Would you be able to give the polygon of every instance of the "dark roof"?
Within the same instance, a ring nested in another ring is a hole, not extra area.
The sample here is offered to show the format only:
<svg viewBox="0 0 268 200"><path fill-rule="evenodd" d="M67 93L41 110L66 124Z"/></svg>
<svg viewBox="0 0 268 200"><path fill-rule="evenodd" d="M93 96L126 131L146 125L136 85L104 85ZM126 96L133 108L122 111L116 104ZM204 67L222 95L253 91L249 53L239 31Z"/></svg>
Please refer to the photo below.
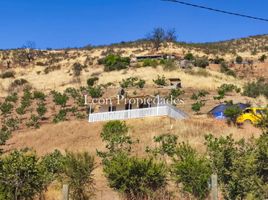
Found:
<svg viewBox="0 0 268 200"><path fill-rule="evenodd" d="M223 112L227 109L227 108L231 106L231 104L221 104L215 107L210 111L208 112L212 114L214 113ZM250 105L248 104L240 103L236 103L238 104L234 104L238 106L243 110L248 107L250 107Z"/></svg>

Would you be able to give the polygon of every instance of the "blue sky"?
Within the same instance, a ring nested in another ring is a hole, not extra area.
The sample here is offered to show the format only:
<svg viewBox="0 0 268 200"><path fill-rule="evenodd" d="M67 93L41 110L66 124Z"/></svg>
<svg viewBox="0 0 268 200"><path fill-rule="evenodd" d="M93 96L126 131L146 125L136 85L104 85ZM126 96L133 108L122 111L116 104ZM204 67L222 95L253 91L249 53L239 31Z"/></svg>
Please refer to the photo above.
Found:
<svg viewBox="0 0 268 200"><path fill-rule="evenodd" d="M97 45L113 43L138 39L143 37L155 27L176 28L179 41L194 42L208 42L268 33L268 23L220 14L197 9L177 4L164 2L157 0L0 0L0 49L21 47L27 41L35 41L37 48L51 48L80 47L89 44ZM261 0L184 0L191 3L199 4L260 17L268 18L267 7L268 9L268 1Z"/></svg>

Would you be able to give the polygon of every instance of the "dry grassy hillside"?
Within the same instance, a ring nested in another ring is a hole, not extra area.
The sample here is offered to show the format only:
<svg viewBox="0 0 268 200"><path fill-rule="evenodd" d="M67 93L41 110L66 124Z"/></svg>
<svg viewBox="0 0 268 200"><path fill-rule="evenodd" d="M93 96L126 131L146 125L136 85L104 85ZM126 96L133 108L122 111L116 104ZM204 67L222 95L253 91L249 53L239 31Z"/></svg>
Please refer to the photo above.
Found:
<svg viewBox="0 0 268 200"><path fill-rule="evenodd" d="M99 123L91 124L85 121L73 121L69 122L65 122L57 125L44 125L40 130L24 131L19 131L14 134L13 138L8 141L4 149L8 152L14 149L19 149L27 147L35 150L40 155L44 155L51 152L56 149L63 151L66 150L77 152L87 151L96 156L98 164L98 168L94 171L96 183L96 199L104 200L119 199L118 195L107 186L107 183L102 171L100 160L96 155L96 149L102 150L105 148L105 144L101 141L100 134L103 123ZM235 127L229 127L223 122L205 118L199 118L182 121L177 121L166 118L148 118L144 119L130 120L126 123L130 127L129 134L133 139L138 139L139 143L134 146L133 155L142 156L146 155L145 151L147 146L153 147L155 145L153 141L154 136L169 133L177 135L179 142L187 142L190 144L200 152L205 152L206 150L204 146L204 136L207 134L211 134L215 136L225 136L231 134L237 139L254 137L258 137L261 133L260 130L250 126L242 129L238 129ZM46 195L48 200L56 200L60 199L60 187L55 182L50 188Z"/></svg>
<svg viewBox="0 0 268 200"><path fill-rule="evenodd" d="M196 44L174 43L164 43L157 53L153 48L151 43L147 41L141 41L117 44L100 47L89 47L80 49L46 50L21 49L0 51L0 114L0 128L7 126L11 129L11 138L1 147L6 154L15 149L31 148L41 156L58 149L63 152L67 150L75 152L87 151L95 156L99 167L95 170L96 190L96 198L101 200L120 199L119 195L108 187L107 181L102 172L101 161L96 155L96 149L104 149L105 145L99 136L104 123L87 123L89 107L83 103L83 96L84 92L90 93L91 87L86 85L89 78L96 77L97 81L94 87L102 89L102 97L114 97L118 92L121 82L131 77L136 77L145 83L144 87L131 86L125 90L129 96L159 95L166 97L171 94L172 89L165 86L156 85L155 81L158 77L173 78L181 79L182 88L174 91L182 92L178 95L184 103L176 106L189 115L189 119L182 121L178 121L164 117L160 118L149 118L130 120L125 123L130 127L129 135L140 142L133 147L133 154L139 156L145 156L146 146L155 146L153 140L154 136L169 133L177 135L179 142L187 142L200 152L205 152L204 137L207 133L217 137L232 134L235 139L257 137L261 134L260 130L250 125L240 128L233 126L228 126L225 121L218 121L208 117L207 113L216 105L225 101L248 103L254 106L266 106L268 101L264 94L255 98L245 96L242 91L246 83L262 77L268 79L268 62L259 58L268 54L268 35L214 43ZM99 60L111 54L123 57L129 57L131 61L126 68L119 70L106 70L105 65ZM147 66L144 61L135 61L135 57L145 55L166 55L174 55L176 61L172 62L170 68L168 61L163 60L151 63ZM208 67L195 67L196 63L192 63L191 67L183 68L179 62L190 54L200 61L206 60ZM61 199L60 186L56 181L50 187L46 195L46 199L51 200ZM192 97L200 91L208 92L202 99L203 106L198 113L193 112L192 105L198 100ZM224 84L228 84L242 90L240 92L230 91L222 98L215 98L219 93L219 87ZM57 94L59 99L65 98L66 102L62 104L55 101ZM227 69L223 69L222 63L218 63L218 59L223 59ZM242 57L245 62L240 63L236 62L238 56ZM46 109L46 113L40 114L42 109Z"/></svg>

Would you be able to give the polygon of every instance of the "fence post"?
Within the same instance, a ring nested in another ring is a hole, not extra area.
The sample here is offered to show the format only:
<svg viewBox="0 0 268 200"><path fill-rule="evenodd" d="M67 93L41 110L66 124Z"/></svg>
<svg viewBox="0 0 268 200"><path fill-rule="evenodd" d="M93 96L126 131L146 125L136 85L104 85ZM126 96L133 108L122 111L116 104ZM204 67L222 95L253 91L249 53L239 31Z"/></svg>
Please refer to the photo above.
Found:
<svg viewBox="0 0 268 200"><path fill-rule="evenodd" d="M212 200L218 200L218 178L217 174L212 174L211 177L211 182L212 196Z"/></svg>
<svg viewBox="0 0 268 200"><path fill-rule="evenodd" d="M63 196L62 200L69 200L69 185L65 184L63 185L62 194L62 198Z"/></svg>

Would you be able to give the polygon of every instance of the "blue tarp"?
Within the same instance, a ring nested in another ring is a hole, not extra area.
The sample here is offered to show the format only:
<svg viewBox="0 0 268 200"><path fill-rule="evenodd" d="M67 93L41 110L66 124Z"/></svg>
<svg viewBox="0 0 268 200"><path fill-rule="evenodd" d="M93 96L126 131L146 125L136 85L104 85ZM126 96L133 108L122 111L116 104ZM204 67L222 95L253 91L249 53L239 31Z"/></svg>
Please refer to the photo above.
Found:
<svg viewBox="0 0 268 200"><path fill-rule="evenodd" d="M217 106L212 109L209 113L210 114L215 118L221 120L222 120L226 119L226 115L225 117L224 112L228 107L232 106L229 104L221 104ZM236 104L234 104L238 106L243 110L251 105L240 103Z"/></svg>

